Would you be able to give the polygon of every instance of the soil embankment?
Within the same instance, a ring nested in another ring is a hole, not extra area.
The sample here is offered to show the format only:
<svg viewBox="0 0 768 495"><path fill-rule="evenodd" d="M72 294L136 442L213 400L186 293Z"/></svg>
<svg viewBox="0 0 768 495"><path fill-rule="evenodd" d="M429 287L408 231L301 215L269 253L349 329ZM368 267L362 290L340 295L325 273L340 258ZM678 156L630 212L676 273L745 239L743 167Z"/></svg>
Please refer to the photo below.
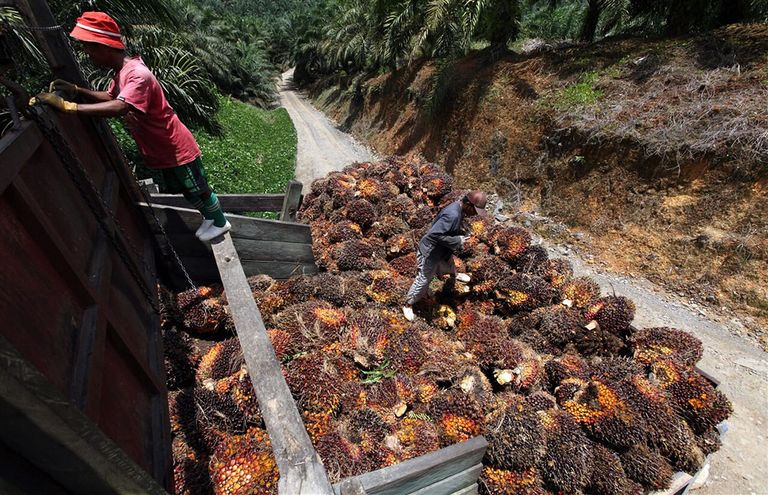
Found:
<svg viewBox="0 0 768 495"><path fill-rule="evenodd" d="M572 243L614 272L642 275L692 303L736 332L768 349L768 119L768 25L737 25L694 38L647 40L611 40L587 46L540 47L525 55L511 54L493 62L483 51L449 63L419 62L395 72L374 77L319 82L311 91L318 105L381 154L419 153L451 170L461 186L493 189L505 200L507 211L551 241Z"/></svg>

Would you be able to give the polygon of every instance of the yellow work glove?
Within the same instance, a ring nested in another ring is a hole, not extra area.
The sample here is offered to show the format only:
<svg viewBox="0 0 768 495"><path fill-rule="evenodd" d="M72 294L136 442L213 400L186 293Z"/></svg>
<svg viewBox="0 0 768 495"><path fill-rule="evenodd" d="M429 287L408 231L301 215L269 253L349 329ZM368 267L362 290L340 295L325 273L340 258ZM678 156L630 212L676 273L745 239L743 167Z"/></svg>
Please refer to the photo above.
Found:
<svg viewBox="0 0 768 495"><path fill-rule="evenodd" d="M53 93L53 92L57 91L61 92L64 98L69 99L74 99L77 95L79 89L77 85L69 82L62 79L57 79L50 83L49 88L49 92Z"/></svg>
<svg viewBox="0 0 768 495"><path fill-rule="evenodd" d="M30 105L34 105L40 103L45 103L64 113L77 113L77 104L63 99L63 98L52 93L41 93L30 100Z"/></svg>

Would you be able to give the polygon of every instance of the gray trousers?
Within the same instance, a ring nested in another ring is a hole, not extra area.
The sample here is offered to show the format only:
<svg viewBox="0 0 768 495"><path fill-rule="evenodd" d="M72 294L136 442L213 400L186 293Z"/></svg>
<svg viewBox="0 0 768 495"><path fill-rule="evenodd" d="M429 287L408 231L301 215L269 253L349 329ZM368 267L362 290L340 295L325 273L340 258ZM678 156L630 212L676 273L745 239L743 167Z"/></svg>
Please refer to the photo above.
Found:
<svg viewBox="0 0 768 495"><path fill-rule="evenodd" d="M425 257L417 249L417 262L418 270L417 275L406 296L406 305L412 305L425 297L429 292L429 286L434 277L446 274L452 275L443 290L448 289L454 284L455 280L456 271L452 256L449 256L447 260L432 256Z"/></svg>

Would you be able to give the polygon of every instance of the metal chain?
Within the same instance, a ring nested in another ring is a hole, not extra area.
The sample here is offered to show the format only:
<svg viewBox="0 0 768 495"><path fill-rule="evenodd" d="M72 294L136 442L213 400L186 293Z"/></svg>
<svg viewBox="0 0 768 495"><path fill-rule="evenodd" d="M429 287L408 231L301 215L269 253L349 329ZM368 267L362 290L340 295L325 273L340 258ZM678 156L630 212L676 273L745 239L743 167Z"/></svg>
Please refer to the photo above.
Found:
<svg viewBox="0 0 768 495"><path fill-rule="evenodd" d="M115 217L114 212L108 206L71 148L67 142L55 126L49 125L42 116L42 111L38 109L33 109L29 112L33 120L37 123L43 134L63 164L68 175L75 185L96 219L97 222L142 292L145 298L156 314L160 315L160 309L145 280L133 262L124 244L120 242L116 233L111 230L105 218L103 218L97 208L96 199L100 200L102 206L112 221L116 229L119 229L125 242L129 243L137 255L138 251L127 236ZM79 169L84 181L75 173L75 169ZM146 262L142 257L142 264L147 268Z"/></svg>
<svg viewBox="0 0 768 495"><path fill-rule="evenodd" d="M60 31L64 28L63 27L62 25L57 25L53 26L44 27L38 26L26 26L23 28L30 31L45 32Z"/></svg>

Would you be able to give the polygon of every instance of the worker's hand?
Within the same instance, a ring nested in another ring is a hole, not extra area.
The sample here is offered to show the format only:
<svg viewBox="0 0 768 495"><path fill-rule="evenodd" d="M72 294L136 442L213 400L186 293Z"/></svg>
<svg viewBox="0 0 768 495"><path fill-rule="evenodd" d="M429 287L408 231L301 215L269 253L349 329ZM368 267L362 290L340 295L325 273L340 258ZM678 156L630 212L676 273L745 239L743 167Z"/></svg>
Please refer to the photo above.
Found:
<svg viewBox="0 0 768 495"><path fill-rule="evenodd" d="M57 79L50 83L48 91L52 93L59 90L65 99L73 99L77 96L79 87L75 84L61 79Z"/></svg>
<svg viewBox="0 0 768 495"><path fill-rule="evenodd" d="M469 236L460 236L461 246L462 248L466 242L469 238Z"/></svg>
<svg viewBox="0 0 768 495"><path fill-rule="evenodd" d="M30 100L30 105L34 105L40 103L45 103L64 113L77 113L77 104L63 99L63 98L52 93L41 93Z"/></svg>

